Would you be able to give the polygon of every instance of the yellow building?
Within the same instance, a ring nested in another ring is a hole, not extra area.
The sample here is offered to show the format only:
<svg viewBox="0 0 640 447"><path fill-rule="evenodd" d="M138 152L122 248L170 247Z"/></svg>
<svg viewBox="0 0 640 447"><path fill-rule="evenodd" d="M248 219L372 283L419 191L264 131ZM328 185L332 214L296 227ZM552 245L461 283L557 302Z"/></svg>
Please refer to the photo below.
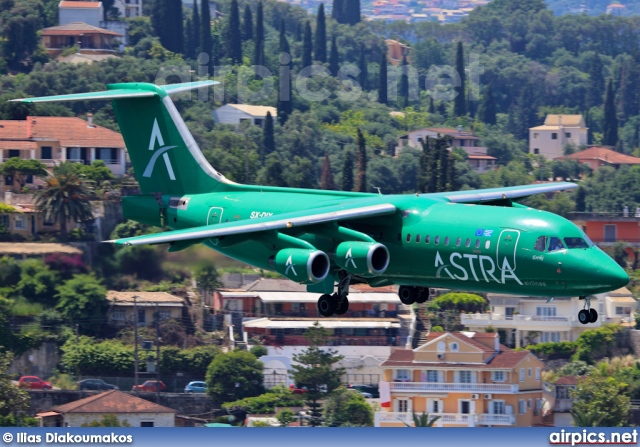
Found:
<svg viewBox="0 0 640 447"><path fill-rule="evenodd" d="M528 351L515 351L501 345L497 333L430 333L427 343L415 349L396 349L382 366L384 381L380 383L380 399L383 410L375 414L375 427L400 427L413 423L412 413L436 415L441 416L434 426L534 426L542 423L543 395L541 374L544 364Z"/></svg>
<svg viewBox="0 0 640 447"><path fill-rule="evenodd" d="M164 292L124 292L111 290L107 292L107 299L110 303L110 307L108 315L109 324L117 327L130 326L134 325L136 321L139 326L144 326L153 324L155 320L174 319L182 320L183 316L183 312L186 308L184 299L180 297Z"/></svg>

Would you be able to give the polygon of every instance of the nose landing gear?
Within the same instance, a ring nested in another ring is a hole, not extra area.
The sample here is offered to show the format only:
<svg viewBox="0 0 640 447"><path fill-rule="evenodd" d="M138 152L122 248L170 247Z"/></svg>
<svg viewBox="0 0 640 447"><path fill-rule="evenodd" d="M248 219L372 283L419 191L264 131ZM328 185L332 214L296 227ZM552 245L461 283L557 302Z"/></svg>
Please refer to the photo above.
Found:
<svg viewBox="0 0 640 447"><path fill-rule="evenodd" d="M578 298L585 301L584 308L580 311L578 315L578 319L581 324L585 324L592 323L596 322L598 318L598 314L596 310L591 307L591 296L582 296Z"/></svg>

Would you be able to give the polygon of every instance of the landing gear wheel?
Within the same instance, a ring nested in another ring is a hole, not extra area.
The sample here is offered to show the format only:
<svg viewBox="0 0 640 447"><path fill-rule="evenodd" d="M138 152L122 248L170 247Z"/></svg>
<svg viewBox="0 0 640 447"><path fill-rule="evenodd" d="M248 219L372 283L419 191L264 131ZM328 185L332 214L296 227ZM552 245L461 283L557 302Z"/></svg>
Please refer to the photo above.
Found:
<svg viewBox="0 0 640 447"><path fill-rule="evenodd" d="M401 302L406 305L410 305L416 302L417 291L415 287L407 286L401 286L398 291L398 295Z"/></svg>
<svg viewBox="0 0 640 447"><path fill-rule="evenodd" d="M589 310L590 318L590 323L594 323L596 322L598 318L598 314L596 310L592 308Z"/></svg>
<svg viewBox="0 0 640 447"><path fill-rule="evenodd" d="M330 317L335 313L336 307L336 302L332 296L327 294L324 294L318 299L317 306L319 312L322 316L326 317Z"/></svg>
<svg viewBox="0 0 640 447"><path fill-rule="evenodd" d="M426 288L417 288L417 295L415 301L416 303L421 304L427 302L429 299L430 292L428 287L424 287Z"/></svg>
<svg viewBox="0 0 640 447"><path fill-rule="evenodd" d="M340 301L338 295L334 294L336 305L335 314L338 315L342 315L346 313L348 311L349 307L349 302L347 297L346 296Z"/></svg>
<svg viewBox="0 0 640 447"><path fill-rule="evenodd" d="M583 324L588 324L591 320L591 316L590 311L584 309L579 312L578 317L580 323Z"/></svg>

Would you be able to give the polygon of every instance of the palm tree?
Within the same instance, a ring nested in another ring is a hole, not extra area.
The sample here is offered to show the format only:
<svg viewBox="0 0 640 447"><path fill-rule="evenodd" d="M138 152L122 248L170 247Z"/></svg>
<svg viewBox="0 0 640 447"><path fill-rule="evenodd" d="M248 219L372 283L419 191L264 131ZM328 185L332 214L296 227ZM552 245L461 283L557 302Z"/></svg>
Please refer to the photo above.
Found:
<svg viewBox="0 0 640 447"><path fill-rule="evenodd" d="M424 412L420 415L419 415L412 411L413 423L414 421L414 427L433 427L436 421L441 418L440 414L439 416L430 417L428 413ZM411 427L411 425L405 422L404 423L407 427Z"/></svg>
<svg viewBox="0 0 640 447"><path fill-rule="evenodd" d="M93 219L92 208L90 202L90 192L73 169L73 164L69 162L64 162L53 167L53 173L45 179L45 189L37 191L35 195L35 202L37 210L44 213L47 221L60 222L61 237L65 242L68 238L67 231L67 221L70 217L75 221L85 221Z"/></svg>

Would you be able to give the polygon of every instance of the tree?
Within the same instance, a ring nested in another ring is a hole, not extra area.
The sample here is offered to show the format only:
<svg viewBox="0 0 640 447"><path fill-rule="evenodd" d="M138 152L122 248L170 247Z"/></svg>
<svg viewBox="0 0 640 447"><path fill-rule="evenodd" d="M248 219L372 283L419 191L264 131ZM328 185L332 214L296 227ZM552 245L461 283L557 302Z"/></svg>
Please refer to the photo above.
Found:
<svg viewBox="0 0 640 447"><path fill-rule="evenodd" d="M257 179L259 184L267 186L287 186L287 183L284 178L283 171L283 167L281 159L277 152L274 152L266 156L266 161L264 167L259 171Z"/></svg>
<svg viewBox="0 0 640 447"><path fill-rule="evenodd" d="M358 164L355 190L359 192L368 192L367 185L366 175L367 165L367 159L366 142L364 137L359 127L357 130L357 137L358 153L357 162Z"/></svg>
<svg viewBox="0 0 640 447"><path fill-rule="evenodd" d="M208 70L207 74L209 74L214 63L213 44L213 40L211 32L211 15L209 5L209 0L202 0L201 5L201 11L200 18L201 16L200 33L200 43L199 47L201 52L205 54L209 58L208 65Z"/></svg>
<svg viewBox="0 0 640 447"><path fill-rule="evenodd" d="M11 381L11 376L8 372L10 366L13 359L13 354L0 349L0 421L7 421L11 418L14 422L18 415L25 413L29 410L30 404L29 394L25 390L15 386Z"/></svg>
<svg viewBox="0 0 640 447"><path fill-rule="evenodd" d="M80 426L87 427L129 427L131 426L127 420L125 419L121 421L118 418L115 414L107 414L102 416L102 419L98 420L94 420L88 423L83 424Z"/></svg>
<svg viewBox="0 0 640 447"><path fill-rule="evenodd" d="M226 353L222 353L216 356L207 369L206 380L208 386L207 393L214 399L219 402L229 402L237 399L241 399L260 395L264 392L263 381L263 365L255 356L248 352L244 351L233 351Z"/></svg>
<svg viewBox="0 0 640 447"><path fill-rule="evenodd" d="M330 55L329 60L329 70L332 76L338 76L339 66L339 54L335 35L332 36Z"/></svg>
<svg viewBox="0 0 640 447"><path fill-rule="evenodd" d="M200 47L201 31L200 33L201 26L201 22L200 15L198 9L198 4L197 0L194 0L193 8L192 23L192 39L193 49L186 48L187 52L191 51L192 57L196 58L200 50L202 51Z"/></svg>
<svg viewBox="0 0 640 447"><path fill-rule="evenodd" d="M2 16L0 20L0 38L3 42L1 49L3 58L7 62L8 66L15 69L22 68L22 64L26 62L35 55L38 50L39 41L38 32L43 27L41 15L38 8L39 4L32 4L36 2L21 1L15 2L5 2L0 9Z"/></svg>
<svg viewBox="0 0 640 447"><path fill-rule="evenodd" d="M466 101L466 77L464 67L464 59L463 46L461 41L457 41L456 56L455 62L457 74L460 79L460 85L454 88L456 95L454 101L454 114L456 117L465 116L467 112Z"/></svg>
<svg viewBox="0 0 640 447"><path fill-rule="evenodd" d="M99 332L105 320L108 307L108 301L106 298L107 291L93 274L89 275L85 274L83 275L77 275L57 288L57 293L56 297L58 301L57 308L61 315L70 322L78 324L81 331L87 334L95 334Z"/></svg>
<svg viewBox="0 0 640 447"><path fill-rule="evenodd" d="M571 412L575 425L583 427L620 427L627 426L629 422L630 404L630 398L625 393L627 383L622 383L613 377L603 376L593 373L585 379L579 381L571 396L574 400Z"/></svg>
<svg viewBox="0 0 640 447"><path fill-rule="evenodd" d="M405 55L402 60L401 67L402 70L401 75L400 91L400 95L402 99L402 106L406 108L409 104L409 76L407 60Z"/></svg>
<svg viewBox="0 0 640 447"><path fill-rule="evenodd" d="M302 56L302 68L309 67L313 64L313 57L312 53L313 47L311 26L309 21L305 21L303 43Z"/></svg>
<svg viewBox="0 0 640 447"><path fill-rule="evenodd" d="M360 22L361 18L360 4L360 0L343 0L342 9L343 7L342 20L344 20L340 23L350 24L348 25L354 25Z"/></svg>
<svg viewBox="0 0 640 447"><path fill-rule="evenodd" d="M219 273L213 264L209 264L200 268L196 271L195 278L198 288L206 292L213 292L217 288L222 286Z"/></svg>
<svg viewBox="0 0 640 447"><path fill-rule="evenodd" d="M332 11L332 15L333 19L337 21L339 23L345 23L343 19L343 7L345 0L334 0L333 2Z"/></svg>
<svg viewBox="0 0 640 447"><path fill-rule="evenodd" d="M256 66L264 66L264 28L263 9L263 5L262 0L258 2L256 17L256 24L254 40L254 57L253 64Z"/></svg>
<svg viewBox="0 0 640 447"><path fill-rule="evenodd" d="M433 427L434 425L442 416L438 416L430 417L428 413L424 412L420 415L419 415L412 411L412 416L414 424L413 427ZM411 425L405 422L406 427Z"/></svg>
<svg viewBox="0 0 640 447"><path fill-rule="evenodd" d="M287 426L291 423L295 421L297 417L295 413L291 410L289 408L285 408L279 412L276 417L281 426Z"/></svg>
<svg viewBox="0 0 640 447"><path fill-rule="evenodd" d="M21 191L25 186L29 176L43 177L48 175L45 165L38 160L34 159L22 159L18 157L12 157L0 164L0 172L5 178L10 176L13 180L14 185L16 182L19 186Z"/></svg>
<svg viewBox="0 0 640 447"><path fill-rule="evenodd" d="M318 10L316 25L315 38L315 45L314 50L315 60L324 63L328 62L327 61L326 28L326 24L324 7L324 3L320 3Z"/></svg>
<svg viewBox="0 0 640 447"><path fill-rule="evenodd" d="M587 67L588 69L589 80L587 85L585 103L587 110L593 107L599 107L602 103L602 93L605 88L605 79L603 73L603 69L604 69L601 58L597 52L593 52L593 55L589 58Z"/></svg>
<svg viewBox="0 0 640 447"><path fill-rule="evenodd" d="M352 426L373 426L373 411L371 405L366 401L364 397L354 390L349 390L341 386L335 390L325 403L325 417L326 425L336 427L345 425Z"/></svg>
<svg viewBox="0 0 640 447"><path fill-rule="evenodd" d="M243 27L242 38L244 41L253 40L253 21L251 9L249 4L246 4L244 9L243 22Z"/></svg>
<svg viewBox="0 0 640 447"><path fill-rule="evenodd" d="M29 259L21 263L21 268L20 279L16 287L16 292L21 296L32 302L36 302L53 307L57 303L55 299L56 286L60 281L60 277L58 273L52 270L39 259Z"/></svg>
<svg viewBox="0 0 640 447"><path fill-rule="evenodd" d="M614 96L612 81L610 78L605 92L604 109L603 134L602 141L603 145L615 147L618 140L618 122L614 100Z"/></svg>
<svg viewBox="0 0 640 447"><path fill-rule="evenodd" d="M388 79L387 69L387 58L386 51L382 51L382 53L379 68L378 91L378 101L383 104L388 104L388 84L387 77Z"/></svg>
<svg viewBox="0 0 640 447"><path fill-rule="evenodd" d="M175 53L182 53L184 48L183 16L182 15L182 2L179 0L156 0L151 11L151 21L157 36L158 36L163 47Z"/></svg>
<svg viewBox="0 0 640 447"><path fill-rule="evenodd" d="M495 125L497 121L496 116L496 112L492 89L490 84L485 87L478 110L477 115L480 121L491 125Z"/></svg>
<svg viewBox="0 0 640 447"><path fill-rule="evenodd" d="M342 179L341 190L346 191L352 191L354 186L353 171L354 167L354 163L353 154L351 150L347 149L344 154L344 160L342 174Z"/></svg>
<svg viewBox="0 0 640 447"><path fill-rule="evenodd" d="M290 47L286 34L286 23L284 19L281 19L280 23L279 34L279 49L280 53L283 53L290 54Z"/></svg>
<svg viewBox="0 0 640 447"><path fill-rule="evenodd" d="M340 380L344 372L344 368L336 368L335 364L342 360L343 356L337 355L337 351L320 349L319 346L324 345L329 334L327 330L321 327L316 321L305 333L309 346L299 354L294 354L293 359L295 363L292 367L290 374L298 387L306 387L307 391L304 396L311 411L310 425L317 426L322 425L322 414L319 401L331 395L341 384Z"/></svg>
<svg viewBox="0 0 640 447"><path fill-rule="evenodd" d="M331 167L331 163L329 157L328 152L325 152L325 157L324 155L321 171L321 188L324 190L335 190L336 188Z"/></svg>
<svg viewBox="0 0 640 447"><path fill-rule="evenodd" d="M274 121L271 112L267 112L267 113L263 130L263 137L261 155L261 160L265 161L264 160L267 156L275 151L274 126Z"/></svg>
<svg viewBox="0 0 640 447"><path fill-rule="evenodd" d="M242 37L240 29L240 24L239 9L237 0L231 0L230 11L226 25L226 35L224 41L226 48L226 56L235 64L242 64Z"/></svg>
<svg viewBox="0 0 640 447"><path fill-rule="evenodd" d="M281 53L281 61L288 59L286 66L280 68L279 84L277 109L278 119L281 126L284 126L293 111L292 82L291 78L292 64L291 56L289 54L283 55ZM286 43L286 35L284 39Z"/></svg>
<svg viewBox="0 0 640 447"><path fill-rule="evenodd" d="M75 173L73 167L73 163L65 162L53 167L53 173L45 179L45 189L35 192L35 203L38 211L43 212L47 221L60 222L61 238L66 241L68 239L67 224L68 219L78 222L87 221L93 219L92 208L90 201L90 192Z"/></svg>
<svg viewBox="0 0 640 447"><path fill-rule="evenodd" d="M365 49L361 45L359 55L358 66L360 73L358 77L358 81L363 91L367 91L369 87L368 84L368 67L367 63Z"/></svg>
<svg viewBox="0 0 640 447"><path fill-rule="evenodd" d="M192 58L192 59L196 57L195 48L197 46L194 31L192 18L188 17L185 24L185 54L188 58Z"/></svg>

